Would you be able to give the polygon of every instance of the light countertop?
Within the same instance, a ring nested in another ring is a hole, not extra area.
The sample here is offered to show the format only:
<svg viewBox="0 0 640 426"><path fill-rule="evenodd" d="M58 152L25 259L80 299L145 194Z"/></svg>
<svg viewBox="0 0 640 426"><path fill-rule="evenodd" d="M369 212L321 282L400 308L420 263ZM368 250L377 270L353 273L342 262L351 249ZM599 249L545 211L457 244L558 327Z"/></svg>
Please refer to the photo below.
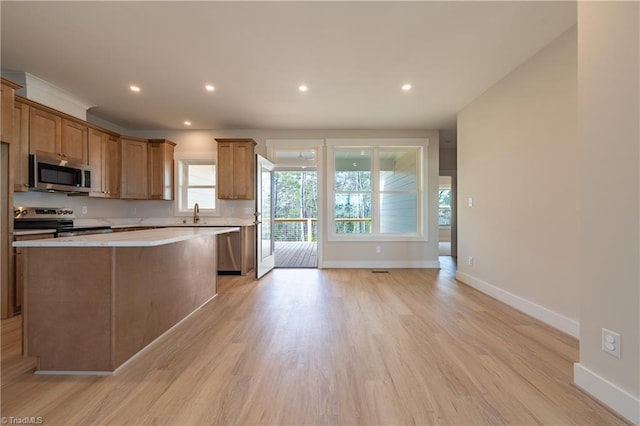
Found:
<svg viewBox="0 0 640 426"><path fill-rule="evenodd" d="M75 219L73 224L77 227L104 226L108 226L115 230L120 229L143 227L185 227L189 228L234 227L242 227L255 225L255 218L221 217L202 217L197 224L192 223L192 217L174 218L123 218L101 219ZM54 229L48 229L20 230L13 230L13 236L20 236L44 234L52 234L57 231Z"/></svg>
<svg viewBox="0 0 640 426"><path fill-rule="evenodd" d="M50 234L55 234L57 230L53 229L35 229L31 230L14 230L13 232L13 236L26 236L31 235ZM53 239L53 235L52 236Z"/></svg>
<svg viewBox="0 0 640 426"><path fill-rule="evenodd" d="M185 227L181 228L163 228L125 232L86 235L71 237L12 242L14 247L149 247L169 244L208 235L214 235L239 231L239 227Z"/></svg>
<svg viewBox="0 0 640 426"><path fill-rule="evenodd" d="M96 219L78 219L74 220L74 226L109 226L113 229L135 227L217 227L223 226L224 227L250 226L255 225L255 218L221 217L201 217L199 223L194 224L191 216L187 217L157 218L118 218Z"/></svg>

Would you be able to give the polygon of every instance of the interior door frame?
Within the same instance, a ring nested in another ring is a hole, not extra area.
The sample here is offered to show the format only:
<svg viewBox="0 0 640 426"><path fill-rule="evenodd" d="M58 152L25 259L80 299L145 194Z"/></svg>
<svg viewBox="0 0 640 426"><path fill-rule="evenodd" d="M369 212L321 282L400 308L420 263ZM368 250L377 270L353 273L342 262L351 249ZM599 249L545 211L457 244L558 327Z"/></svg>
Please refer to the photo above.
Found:
<svg viewBox="0 0 640 426"><path fill-rule="evenodd" d="M274 230L274 214L273 197L270 196L269 218L270 224L270 256L263 257L262 234L263 227L262 196L262 191L264 183L262 177L263 168L267 169L270 173L271 177L268 184L270 188L270 193L273 194L273 180L274 164L261 155L256 154L256 234L256 279L260 278L272 270L275 266L274 239L273 228Z"/></svg>

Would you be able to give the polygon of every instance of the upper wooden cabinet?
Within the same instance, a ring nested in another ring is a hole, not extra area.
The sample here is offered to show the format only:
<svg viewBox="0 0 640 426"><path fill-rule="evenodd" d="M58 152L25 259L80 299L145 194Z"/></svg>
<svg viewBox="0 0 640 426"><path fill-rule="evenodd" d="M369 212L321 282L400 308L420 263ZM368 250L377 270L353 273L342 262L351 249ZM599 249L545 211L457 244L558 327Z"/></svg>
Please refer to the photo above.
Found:
<svg viewBox="0 0 640 426"><path fill-rule="evenodd" d="M121 146L119 137L107 133L96 129L90 129L88 137L89 141L89 164L92 168L91 183L91 191L88 196L104 198L120 198L121 174Z"/></svg>
<svg viewBox="0 0 640 426"><path fill-rule="evenodd" d="M107 198L120 198L121 190L121 141L119 137L111 135L108 135L106 140L103 144L103 166L102 185L107 195Z"/></svg>
<svg viewBox="0 0 640 426"><path fill-rule="evenodd" d="M148 145L148 178L149 188L148 199L155 200L173 200L174 172L173 160L175 143L165 139L150 139Z"/></svg>
<svg viewBox="0 0 640 426"><path fill-rule="evenodd" d="M217 185L218 199L239 200L250 200L254 198L255 184L255 158L254 151L256 143L253 139L215 139L218 143L217 166Z"/></svg>
<svg viewBox="0 0 640 426"><path fill-rule="evenodd" d="M62 130L61 147L60 151L64 160L66 160L83 164L88 164L88 127L80 122L69 120L63 117L62 122Z"/></svg>
<svg viewBox="0 0 640 426"><path fill-rule="evenodd" d="M59 116L46 111L41 110L35 107L30 107L29 134L30 153L35 154L58 155L60 152L62 133L62 118Z"/></svg>
<svg viewBox="0 0 640 426"><path fill-rule="evenodd" d="M142 139L126 137L121 138L122 150L122 173L121 198L126 199L148 199L148 144L146 140Z"/></svg>
<svg viewBox="0 0 640 426"><path fill-rule="evenodd" d="M11 143L13 142L13 130L15 93L15 89L21 87L5 79L0 79L0 108L1 112L0 127L0 140L4 142Z"/></svg>
<svg viewBox="0 0 640 426"><path fill-rule="evenodd" d="M11 162L13 167L14 187L14 192L21 192L28 191L28 173L29 167L28 163L29 147L29 105L16 100L15 105L13 119L13 143L11 149Z"/></svg>
<svg viewBox="0 0 640 426"><path fill-rule="evenodd" d="M29 134L30 154L56 156L62 160L84 164L88 164L88 127L81 122L65 118L52 112L41 109L31 106L30 110L29 129Z"/></svg>

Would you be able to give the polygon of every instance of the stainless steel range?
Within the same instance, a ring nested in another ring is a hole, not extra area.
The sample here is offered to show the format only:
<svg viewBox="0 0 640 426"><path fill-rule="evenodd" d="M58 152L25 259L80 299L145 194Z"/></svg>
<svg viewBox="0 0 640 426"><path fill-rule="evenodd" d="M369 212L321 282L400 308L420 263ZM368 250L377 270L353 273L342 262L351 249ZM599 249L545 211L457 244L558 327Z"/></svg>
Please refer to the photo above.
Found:
<svg viewBox="0 0 640 426"><path fill-rule="evenodd" d="M75 226L74 221L75 217L74 212L71 208L43 207L27 207L19 206L14 208L14 230L23 230L56 229L55 237L63 237L101 233L113 232L109 226Z"/></svg>

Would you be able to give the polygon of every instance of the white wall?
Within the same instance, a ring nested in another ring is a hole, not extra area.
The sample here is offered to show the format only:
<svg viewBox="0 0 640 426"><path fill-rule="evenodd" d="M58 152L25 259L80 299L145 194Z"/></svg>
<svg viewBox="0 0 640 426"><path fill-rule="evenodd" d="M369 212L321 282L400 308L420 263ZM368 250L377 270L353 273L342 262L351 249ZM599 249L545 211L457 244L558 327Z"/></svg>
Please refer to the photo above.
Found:
<svg viewBox="0 0 640 426"><path fill-rule="evenodd" d="M580 261L581 281L580 361L575 367L575 383L635 423L640 423L640 270L640 181L640 145L640 2L578 2L579 144L578 148L581 168L579 191L581 198L581 257ZM621 359L615 358L601 351L601 331L603 327L622 334Z"/></svg>
<svg viewBox="0 0 640 426"><path fill-rule="evenodd" d="M446 148L440 149L439 156L439 169L444 170L452 171L457 169L457 152L456 148Z"/></svg>
<svg viewBox="0 0 640 426"><path fill-rule="evenodd" d="M577 32L574 26L471 103L458 116L457 148L458 183L458 275L459 279L573 335L578 336L579 302L579 216L577 138ZM468 207L468 197L473 197L473 207ZM469 256L473 256L473 267L468 264Z"/></svg>

